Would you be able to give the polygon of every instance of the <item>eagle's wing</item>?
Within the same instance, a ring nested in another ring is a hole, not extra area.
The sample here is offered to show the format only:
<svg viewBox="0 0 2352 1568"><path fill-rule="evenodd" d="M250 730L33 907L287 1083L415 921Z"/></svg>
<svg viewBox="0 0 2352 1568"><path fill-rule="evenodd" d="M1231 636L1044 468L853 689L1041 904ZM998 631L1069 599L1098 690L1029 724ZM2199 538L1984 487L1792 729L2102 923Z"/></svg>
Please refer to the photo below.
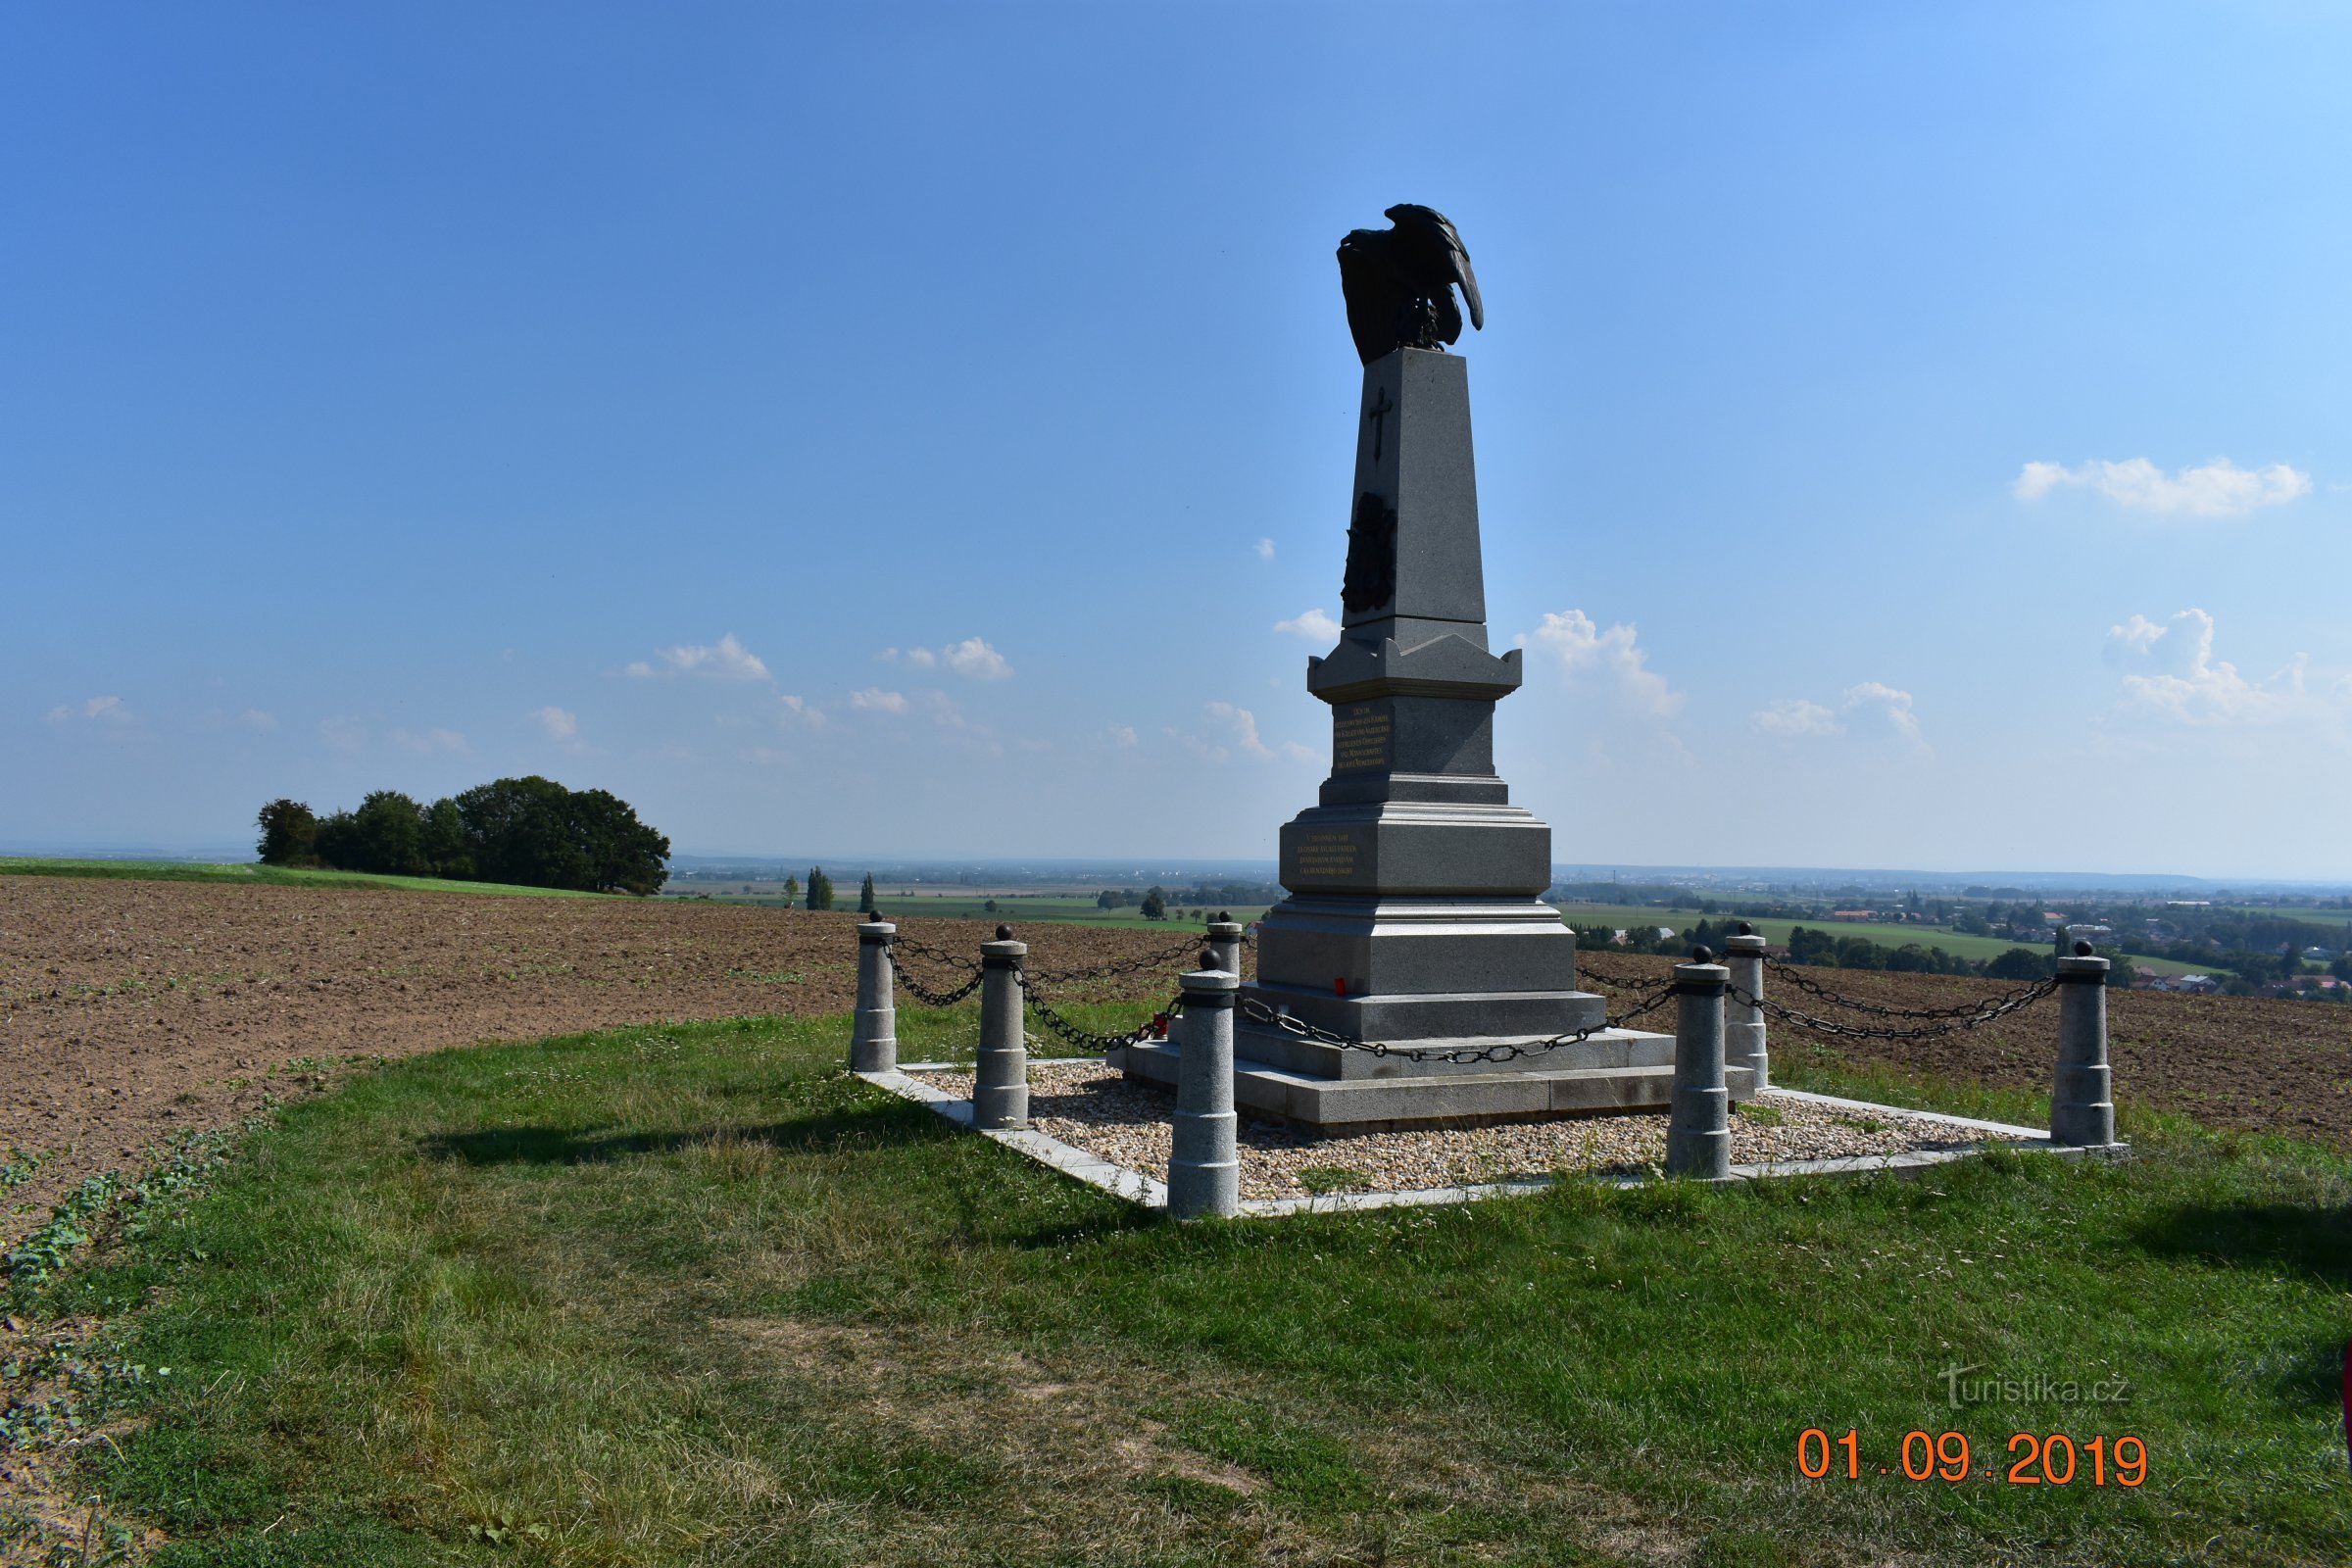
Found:
<svg viewBox="0 0 2352 1568"><path fill-rule="evenodd" d="M1483 303L1467 252L1454 225L1445 216L1427 207L1414 204L1399 204L1387 210L1385 215L1401 230L1412 230L1419 245L1441 269L1442 283L1458 286L1467 305L1471 325L1483 330Z"/></svg>
<svg viewBox="0 0 2352 1568"><path fill-rule="evenodd" d="M1363 364L1369 365L1397 347L1397 321L1411 298L1395 255L1394 231L1354 230L1345 236L1337 251L1349 328Z"/></svg>

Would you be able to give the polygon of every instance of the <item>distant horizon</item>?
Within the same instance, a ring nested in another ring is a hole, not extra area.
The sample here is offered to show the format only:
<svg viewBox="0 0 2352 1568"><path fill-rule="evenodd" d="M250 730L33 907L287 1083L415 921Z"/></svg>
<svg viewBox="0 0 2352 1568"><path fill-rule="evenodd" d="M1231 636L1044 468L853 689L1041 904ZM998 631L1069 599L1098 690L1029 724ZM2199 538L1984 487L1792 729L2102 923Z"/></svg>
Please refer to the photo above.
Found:
<svg viewBox="0 0 2352 1568"><path fill-rule="evenodd" d="M2179 886L2214 889L2290 889L2314 893L2352 894L2352 879L2300 878L2258 875L2218 876L2176 872L2116 872L1883 866L1729 865L1554 861L1554 882L1608 876L1633 880L1691 877L1770 881L1789 885L1842 879L1898 884L1908 879L1926 883L2097 890L2124 883L2138 892ZM669 858L673 872L726 865L769 866L790 873L809 865L849 866L858 871L946 868L1065 870L1072 873L1154 870L1190 874L1220 874L1275 881L1279 863L1273 858L1241 857L883 855L834 852L716 852L676 850ZM172 844L0 839L0 858L74 858L237 864L258 862L251 846L222 841Z"/></svg>

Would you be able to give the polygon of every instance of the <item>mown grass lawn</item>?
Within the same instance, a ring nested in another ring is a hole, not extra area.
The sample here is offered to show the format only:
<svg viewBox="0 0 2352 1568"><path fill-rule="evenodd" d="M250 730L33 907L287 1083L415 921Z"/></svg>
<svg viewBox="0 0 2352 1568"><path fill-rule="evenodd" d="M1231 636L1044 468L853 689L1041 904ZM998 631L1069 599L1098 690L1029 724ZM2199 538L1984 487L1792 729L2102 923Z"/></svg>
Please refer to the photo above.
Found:
<svg viewBox="0 0 2352 1568"><path fill-rule="evenodd" d="M2140 1127L2141 1159L2118 1168L2011 1156L1945 1168L1929 1179L1611 1190L1587 1184L1463 1208L1178 1227L1075 1185L840 1072L845 1021L758 1021L634 1029L412 1058L283 1112L191 1207L19 1308L108 1315L127 1358L151 1368L136 1420L84 1451L84 1482L115 1510L161 1527L167 1564L1367 1563L2341 1562L2352 1515L2335 1387L2352 1311L2352 1165L2300 1145ZM2143 1440L2143 1486L2039 1485L1904 1480L1897 1450L1907 1431L1966 1433L1978 1471L2006 1474L2013 1431ZM1984 1377L2129 1381L2123 1402L1950 1406L1944 1369ZM1801 1479L1794 1458L1803 1430L1857 1431L1863 1478ZM904 1054L939 1054L952 1021L906 1016Z"/></svg>

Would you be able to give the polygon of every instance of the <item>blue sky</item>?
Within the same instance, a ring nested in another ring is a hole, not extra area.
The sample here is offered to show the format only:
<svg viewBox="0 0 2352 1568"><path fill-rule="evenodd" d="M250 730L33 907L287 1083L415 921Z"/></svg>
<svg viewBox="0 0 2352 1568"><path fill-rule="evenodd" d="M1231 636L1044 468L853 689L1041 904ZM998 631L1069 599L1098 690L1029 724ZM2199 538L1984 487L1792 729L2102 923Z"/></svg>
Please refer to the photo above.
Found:
<svg viewBox="0 0 2352 1568"><path fill-rule="evenodd" d="M13 844L229 842L278 793L332 808L381 786L428 797L520 770L620 792L687 852L1262 858L1322 776L1329 721L1302 682L1338 598L1357 380L1331 248L1399 199L1446 210L1475 257L1490 314L1469 354L1494 640L1528 646L1528 682L1498 712L1498 765L1568 861L2026 868L2352 877L2342 802L2352 769L2352 18L2323 6L1348 6L9 7L0 24L0 526L11 588L0 623L0 839Z"/></svg>

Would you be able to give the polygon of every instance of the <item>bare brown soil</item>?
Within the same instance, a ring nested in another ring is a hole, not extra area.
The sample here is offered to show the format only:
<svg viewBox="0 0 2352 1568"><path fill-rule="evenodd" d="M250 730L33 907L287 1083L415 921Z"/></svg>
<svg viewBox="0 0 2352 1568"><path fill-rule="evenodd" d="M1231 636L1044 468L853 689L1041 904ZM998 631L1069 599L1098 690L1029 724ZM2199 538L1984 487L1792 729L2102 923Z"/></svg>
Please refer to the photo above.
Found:
<svg viewBox="0 0 2352 1568"><path fill-rule="evenodd" d="M14 1239L79 1178L137 1160L146 1146L178 1130L220 1126L323 1082L322 1068L339 1061L635 1023L757 1014L816 1015L846 1011L855 1000L855 914L716 905L0 876L0 1147L54 1152L33 1181L10 1194L0 1238ZM2290 1132L2352 1150L2352 1005L2110 992L2118 1098L2184 1111L2211 1125ZM1775 1026L1776 1056L1826 1044L1843 1058L2019 1088L2046 1088L2054 1047L2054 1002L1986 1028L1917 1043L1816 1041L1790 1026ZM1183 939L1182 931L1041 924L1023 928L1038 971L1144 957ZM2002 989L1995 981L1817 969L1815 978L1848 995L1903 1005L1943 1005ZM903 924L906 938L964 955L991 932L986 922L913 919ZM1151 997L1173 965L1065 993ZM1665 977L1667 959L1606 955L1588 967L1637 977Z"/></svg>
<svg viewBox="0 0 2352 1568"><path fill-rule="evenodd" d="M5 1196L0 1240L13 1240L82 1177L138 1161L146 1146L180 1129L219 1127L323 1081L322 1067L357 1057L396 1057L448 1046L665 1020L845 1012L855 1004L856 914L717 904L532 898L0 875L0 1149L52 1152L33 1181ZM1025 929L1036 970L1084 966L1166 950L1183 932L1040 924ZM969 955L993 929L983 922L908 919L902 933L944 950ZM1114 994L1152 989L1127 981Z"/></svg>
<svg viewBox="0 0 2352 1568"><path fill-rule="evenodd" d="M2352 1152L2352 1005L2110 989L2108 996L2111 1059L2118 1104L2141 1103L2189 1115L2207 1126L2292 1134ZM1912 1042L1838 1039L1779 1021L1770 1026L1771 1052L1778 1062L1816 1047L1853 1064L1887 1067L2005 1088L2049 1091L2055 1058L2057 1001L2054 997L1987 1026ZM1816 983L1842 995L1889 1005L1936 1008L2002 994L2016 982L1809 967L1802 971ZM1872 1016L1828 1004L1767 979L1768 998L1842 1024L1907 1026L1907 1020ZM1589 974L1603 971L1652 985L1667 978L1672 959L1647 956L1598 955L1582 959ZM1662 1012L1644 1026L1671 1029Z"/></svg>

